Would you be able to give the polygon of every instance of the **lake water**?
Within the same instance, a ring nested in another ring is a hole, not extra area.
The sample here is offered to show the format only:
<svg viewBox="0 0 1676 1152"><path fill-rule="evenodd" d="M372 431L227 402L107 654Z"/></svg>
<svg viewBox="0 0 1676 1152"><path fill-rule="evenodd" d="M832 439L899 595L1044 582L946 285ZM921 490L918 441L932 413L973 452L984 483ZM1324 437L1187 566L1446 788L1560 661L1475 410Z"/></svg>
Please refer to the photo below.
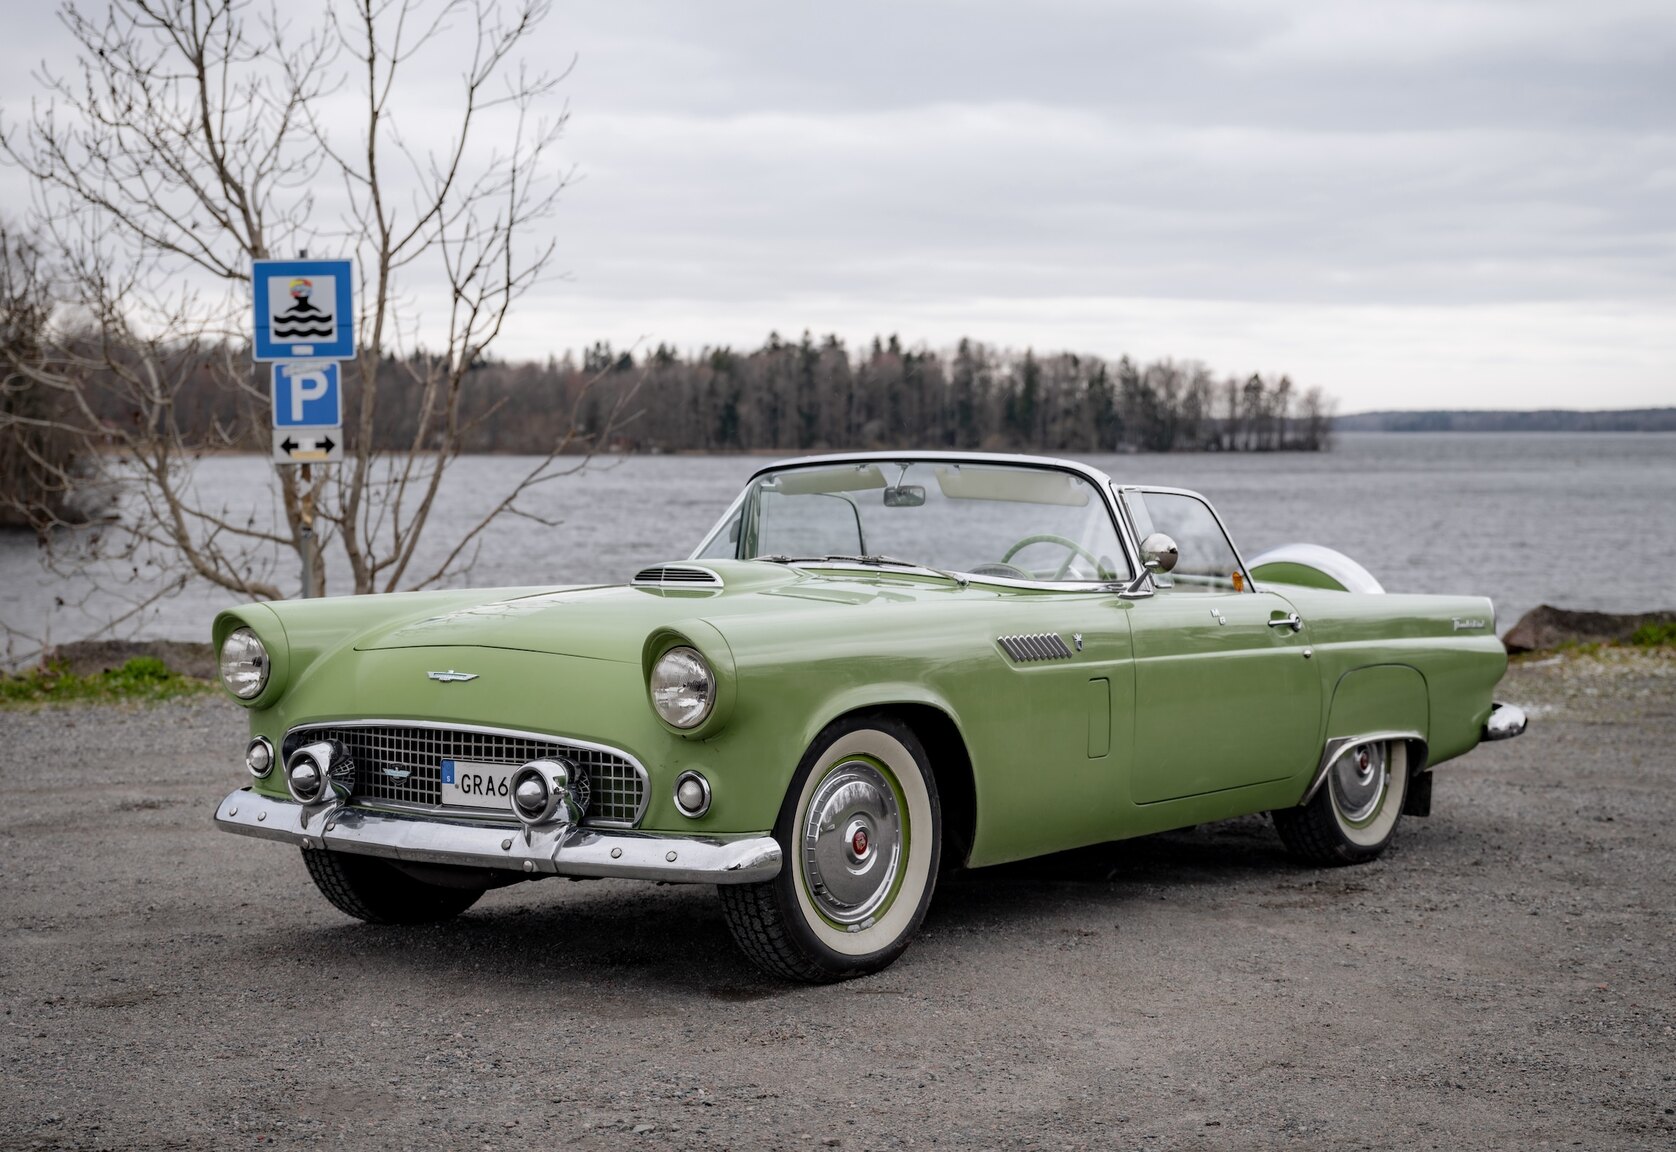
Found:
<svg viewBox="0 0 1676 1152"><path fill-rule="evenodd" d="M1278 543L1307 542L1331 546L1357 559L1392 591L1479 593L1495 598L1501 632L1537 603L1608 612L1676 608L1676 434L1411 434L1345 433L1323 454L1183 454L1086 457L1121 481L1197 489L1213 501L1247 557ZM650 562L685 557L763 459L755 457L633 457L595 461L579 474L546 487L529 505L557 528L509 517L485 535L469 583L478 585L619 582ZM41 569L31 537L0 535L0 622L16 633L60 643L83 637L120 609L123 600L79 580L63 581ZM425 570L528 462L506 457L466 457L453 465L413 570ZM212 615L239 598L199 585L160 601L115 634L147 638L206 639ZM241 515L271 518L271 499L260 491L270 465L260 457L222 457L203 462L199 481ZM276 574L295 583L294 560L285 560ZM328 578L341 591L347 576L333 565ZM13 636L12 652L20 656L34 646Z"/></svg>

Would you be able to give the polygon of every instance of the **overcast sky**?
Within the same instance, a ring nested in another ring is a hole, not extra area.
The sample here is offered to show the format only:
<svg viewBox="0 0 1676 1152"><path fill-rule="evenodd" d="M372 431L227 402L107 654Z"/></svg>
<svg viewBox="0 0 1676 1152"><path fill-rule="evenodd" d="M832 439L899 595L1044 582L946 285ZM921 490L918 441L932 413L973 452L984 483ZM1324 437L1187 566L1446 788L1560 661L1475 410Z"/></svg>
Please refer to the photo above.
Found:
<svg viewBox="0 0 1676 1152"><path fill-rule="evenodd" d="M964 335L1010 347L1203 360L1219 373L1281 372L1340 397L1342 411L1392 407L1628 407L1676 404L1676 0L1388 2L1384 0L1099 0L806 4L600 1L558 4L537 42L551 62L577 61L561 90L573 113L562 154L578 175L553 222L564 279L544 285L519 308L499 354L539 357L595 341L755 346L770 332L835 331L856 344L879 332L942 348ZM56 31L42 11L27 39L47 55Z"/></svg>

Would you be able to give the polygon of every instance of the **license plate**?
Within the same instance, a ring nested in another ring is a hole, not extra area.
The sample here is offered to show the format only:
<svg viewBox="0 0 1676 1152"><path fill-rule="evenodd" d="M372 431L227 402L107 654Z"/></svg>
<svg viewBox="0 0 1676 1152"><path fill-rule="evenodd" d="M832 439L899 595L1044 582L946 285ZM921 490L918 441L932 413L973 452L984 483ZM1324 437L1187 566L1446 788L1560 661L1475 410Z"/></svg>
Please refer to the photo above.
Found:
<svg viewBox="0 0 1676 1152"><path fill-rule="evenodd" d="M478 763L445 759L441 763L441 800L444 805L462 806L506 810L510 808L511 778L518 769L514 766Z"/></svg>

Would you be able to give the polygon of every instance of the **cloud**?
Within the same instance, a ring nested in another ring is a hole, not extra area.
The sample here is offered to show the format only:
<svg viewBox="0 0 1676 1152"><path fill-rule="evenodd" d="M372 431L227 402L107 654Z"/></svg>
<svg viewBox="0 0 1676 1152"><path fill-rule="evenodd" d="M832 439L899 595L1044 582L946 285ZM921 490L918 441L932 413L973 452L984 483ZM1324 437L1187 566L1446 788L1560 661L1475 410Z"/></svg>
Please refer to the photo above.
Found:
<svg viewBox="0 0 1676 1152"><path fill-rule="evenodd" d="M1281 370L1340 395L1348 409L1434 402L1625 406L1676 401L1676 360L1668 332L1676 303L1676 9L1663 0L1177 0L920 1L805 5L652 0L558 8L531 55L557 68L578 61L560 93L574 111L562 156L580 175L551 224L566 279L543 286L514 317L500 354L539 355L603 338L749 344L768 330L835 329L854 339L889 330L933 344L966 334L1000 343L1198 357L1222 371ZM399 97L407 138L421 148L442 142L450 45L440 43ZM46 13L20 13L14 43L53 44ZM405 292L427 317L443 313L428 283L410 280ZM14 69L0 90L12 116L29 89Z"/></svg>

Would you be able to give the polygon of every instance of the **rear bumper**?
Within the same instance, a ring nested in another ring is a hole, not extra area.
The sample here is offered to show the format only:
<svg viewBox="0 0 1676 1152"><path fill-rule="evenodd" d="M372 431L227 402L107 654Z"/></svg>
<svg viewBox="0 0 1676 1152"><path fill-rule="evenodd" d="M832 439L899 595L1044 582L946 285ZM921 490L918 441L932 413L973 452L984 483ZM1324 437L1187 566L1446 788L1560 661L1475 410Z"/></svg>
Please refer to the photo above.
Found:
<svg viewBox="0 0 1676 1152"><path fill-rule="evenodd" d="M1485 742L1513 738L1524 733L1528 725L1528 717L1522 709L1514 705L1497 702L1493 704L1491 712L1484 725L1481 737Z"/></svg>
<svg viewBox="0 0 1676 1152"><path fill-rule="evenodd" d="M305 806L289 800L273 799L243 787L224 798L215 814L216 825L227 832L292 843L305 849L325 849L408 861L518 871L540 875L631 878L676 883L750 884L772 879L781 868L779 844L768 835L723 839L597 829L564 824L528 829L520 824L483 824L437 816L409 815L334 804Z"/></svg>

